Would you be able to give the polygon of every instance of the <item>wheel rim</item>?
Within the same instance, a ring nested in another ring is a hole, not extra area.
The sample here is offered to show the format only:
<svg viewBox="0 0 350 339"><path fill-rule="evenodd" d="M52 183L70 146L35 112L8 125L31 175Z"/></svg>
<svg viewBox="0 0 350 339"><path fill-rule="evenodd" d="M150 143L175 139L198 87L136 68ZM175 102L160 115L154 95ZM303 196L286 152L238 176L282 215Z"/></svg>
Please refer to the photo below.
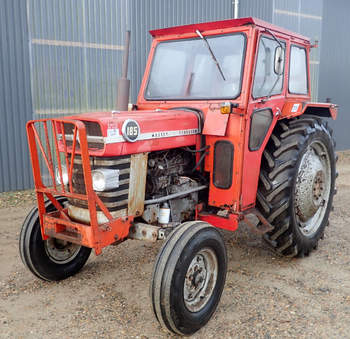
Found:
<svg viewBox="0 0 350 339"><path fill-rule="evenodd" d="M317 232L321 225L327 209L330 196L331 186L331 163L328 151L325 145L320 141L315 141L308 146L307 152L302 157L297 176L294 194L294 211L298 223L299 229L303 235L311 237Z"/></svg>
<svg viewBox="0 0 350 339"><path fill-rule="evenodd" d="M185 305L190 312L198 312L207 304L214 290L218 274L218 261L215 252L209 248L204 248L195 255L189 266L185 277L184 286L184 299Z"/></svg>
<svg viewBox="0 0 350 339"><path fill-rule="evenodd" d="M76 244L66 241L54 238L50 238L44 242L45 250L50 259L54 262L58 264L65 264L72 261L77 255L81 247L80 245Z"/></svg>

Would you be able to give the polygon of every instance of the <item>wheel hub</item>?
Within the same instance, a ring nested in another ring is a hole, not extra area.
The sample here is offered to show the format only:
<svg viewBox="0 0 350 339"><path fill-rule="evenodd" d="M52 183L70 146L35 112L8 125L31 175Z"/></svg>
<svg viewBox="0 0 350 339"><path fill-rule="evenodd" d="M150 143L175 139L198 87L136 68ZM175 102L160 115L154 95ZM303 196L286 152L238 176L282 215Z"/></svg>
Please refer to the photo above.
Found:
<svg viewBox="0 0 350 339"><path fill-rule="evenodd" d="M316 212L319 208L322 195L324 176L322 164L320 160L312 150L309 150L304 156L301 163L297 179L297 185L295 194L296 208L296 213L302 222L309 220Z"/></svg>
<svg viewBox="0 0 350 339"><path fill-rule="evenodd" d="M215 253L211 249L207 248L198 252L192 260L189 266L185 277L184 286L184 299L186 307L192 312L197 312L204 307L210 298L215 286L218 272L218 262Z"/></svg>
<svg viewBox="0 0 350 339"><path fill-rule="evenodd" d="M81 247L80 245L76 244L66 241L54 238L50 238L44 242L45 251L52 261L58 264L64 264L69 262L74 259L77 255Z"/></svg>
<svg viewBox="0 0 350 339"><path fill-rule="evenodd" d="M323 171L318 171L314 179L313 186L313 197L315 205L319 206L321 204L321 200L323 199L320 199L323 195L324 188L325 176Z"/></svg>
<svg viewBox="0 0 350 339"><path fill-rule="evenodd" d="M324 145L315 141L309 147L302 159L299 167L295 185L294 198L295 215L299 224L299 227L303 234L309 236L315 233L320 226L327 204L330 192L330 161Z"/></svg>
<svg viewBox="0 0 350 339"><path fill-rule="evenodd" d="M187 291L187 299L189 300L193 300L203 287L205 281L206 275L207 274L206 269L202 255L196 255L196 256L193 260L187 273L185 282Z"/></svg>

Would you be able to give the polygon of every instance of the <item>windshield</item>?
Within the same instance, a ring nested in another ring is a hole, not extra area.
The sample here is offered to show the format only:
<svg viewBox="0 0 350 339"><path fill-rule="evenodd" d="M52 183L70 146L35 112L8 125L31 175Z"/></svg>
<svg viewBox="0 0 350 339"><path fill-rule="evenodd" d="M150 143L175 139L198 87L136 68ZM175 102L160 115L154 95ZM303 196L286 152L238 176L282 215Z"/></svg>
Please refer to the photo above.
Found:
<svg viewBox="0 0 350 339"><path fill-rule="evenodd" d="M144 98L151 100L177 100L182 99L186 100L197 99L224 99L236 98L240 94L241 84L242 67L244 58L245 42L245 38L243 34L228 35L211 37L206 38L216 58L224 76L223 78L205 43L201 38L193 39L170 41L162 42L158 44L154 56L148 83Z"/></svg>

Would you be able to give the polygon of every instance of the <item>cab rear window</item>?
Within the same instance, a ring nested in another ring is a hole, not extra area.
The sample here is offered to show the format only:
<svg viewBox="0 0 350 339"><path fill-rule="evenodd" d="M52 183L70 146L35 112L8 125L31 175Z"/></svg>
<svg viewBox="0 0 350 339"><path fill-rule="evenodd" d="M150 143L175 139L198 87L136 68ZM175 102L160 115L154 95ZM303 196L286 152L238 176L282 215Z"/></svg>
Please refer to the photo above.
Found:
<svg viewBox="0 0 350 339"><path fill-rule="evenodd" d="M307 65L306 52L305 48L296 45L292 45L290 53L290 59L289 82L289 92L295 94L308 94L307 77Z"/></svg>

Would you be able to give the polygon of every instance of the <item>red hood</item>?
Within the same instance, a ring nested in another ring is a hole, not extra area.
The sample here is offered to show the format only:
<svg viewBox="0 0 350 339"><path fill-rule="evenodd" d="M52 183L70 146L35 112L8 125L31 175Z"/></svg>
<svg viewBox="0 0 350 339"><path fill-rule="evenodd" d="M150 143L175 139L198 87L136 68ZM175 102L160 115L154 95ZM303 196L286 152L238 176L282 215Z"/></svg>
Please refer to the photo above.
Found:
<svg viewBox="0 0 350 339"><path fill-rule="evenodd" d="M160 111L125 111L116 113L108 112L101 112L87 113L66 118L83 121L97 122L100 126L104 142L104 148L98 150L91 149L89 154L99 156L113 156L130 154L160 150L195 145L197 140L197 134L201 133L200 120L197 113L190 111L170 110ZM125 121L130 119L136 121L139 126L139 133L136 142L130 142L125 139L122 134L122 127Z"/></svg>

